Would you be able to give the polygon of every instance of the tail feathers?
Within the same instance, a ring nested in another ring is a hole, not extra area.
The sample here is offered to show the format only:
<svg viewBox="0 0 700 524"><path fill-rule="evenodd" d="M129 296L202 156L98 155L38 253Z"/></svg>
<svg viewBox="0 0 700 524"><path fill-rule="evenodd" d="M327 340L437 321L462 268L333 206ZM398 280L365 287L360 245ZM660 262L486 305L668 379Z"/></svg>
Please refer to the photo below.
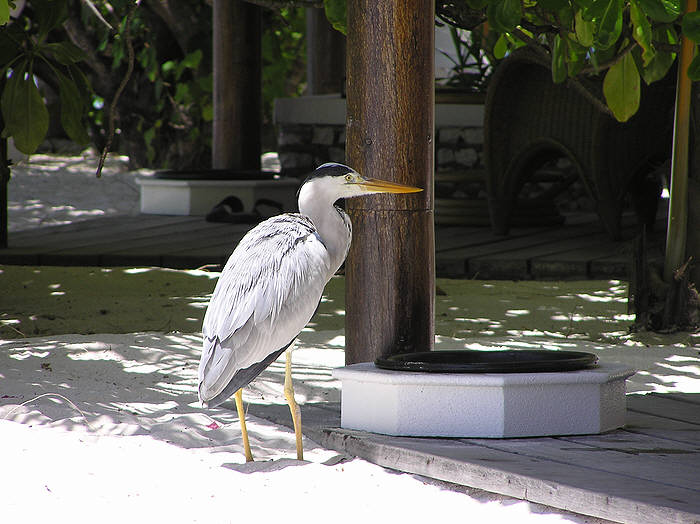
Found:
<svg viewBox="0 0 700 524"><path fill-rule="evenodd" d="M206 394L203 390L203 376L200 372L199 397L201 403L204 408L213 408L223 403L238 390L246 386L253 380L285 351L293 341L293 340L286 345L270 354L260 362L254 364L244 369L237 371L229 382L222 391L210 398L207 398Z"/></svg>

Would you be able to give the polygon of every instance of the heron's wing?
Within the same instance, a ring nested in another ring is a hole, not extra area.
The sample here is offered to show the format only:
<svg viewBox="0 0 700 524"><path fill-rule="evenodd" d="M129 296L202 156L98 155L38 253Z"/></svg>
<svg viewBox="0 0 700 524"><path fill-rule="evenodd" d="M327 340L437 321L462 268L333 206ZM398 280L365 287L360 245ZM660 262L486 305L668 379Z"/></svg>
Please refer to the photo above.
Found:
<svg viewBox="0 0 700 524"><path fill-rule="evenodd" d="M329 256L311 221L301 214L283 214L264 221L249 232L241 241L229 259L218 281L204 319L203 332L204 337L203 352L199 368L200 394L203 401L214 398L227 387L236 373L261 362L290 343L313 315L330 272Z"/></svg>

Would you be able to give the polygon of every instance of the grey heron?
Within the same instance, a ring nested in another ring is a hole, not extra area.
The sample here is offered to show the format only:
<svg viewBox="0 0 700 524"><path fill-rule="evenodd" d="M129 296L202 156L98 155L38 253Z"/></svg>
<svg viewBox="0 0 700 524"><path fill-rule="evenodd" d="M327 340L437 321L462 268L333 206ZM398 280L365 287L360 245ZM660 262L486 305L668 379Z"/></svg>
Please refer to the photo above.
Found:
<svg viewBox="0 0 700 524"><path fill-rule="evenodd" d="M300 411L295 401L291 377L291 344L313 316L326 284L345 260L351 241L351 223L348 215L334 203L340 199L380 193L413 193L423 189L385 181L365 178L348 166L334 163L320 165L302 184L298 193L299 213L285 213L265 220L249 231L241 240L229 258L219 278L206 312L203 324L203 350L199 367L199 400L205 408L217 406L234 394L242 432L246 461L252 460L242 401L242 388L246 386L287 349L284 392L293 419L298 460L303 458Z"/></svg>

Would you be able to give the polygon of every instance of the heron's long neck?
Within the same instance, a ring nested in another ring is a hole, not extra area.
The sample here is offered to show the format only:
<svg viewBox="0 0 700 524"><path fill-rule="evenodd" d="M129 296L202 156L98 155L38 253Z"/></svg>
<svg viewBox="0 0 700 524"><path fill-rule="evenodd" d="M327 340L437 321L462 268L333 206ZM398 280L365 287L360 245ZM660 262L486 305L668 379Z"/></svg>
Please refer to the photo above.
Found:
<svg viewBox="0 0 700 524"><path fill-rule="evenodd" d="M299 209L300 213L309 217L313 222L321 239L326 247L331 259L331 271L329 277L338 269L345 259L351 240L351 226L349 218L341 209L335 207L333 203L321 197L313 198L305 198L302 192L299 199Z"/></svg>

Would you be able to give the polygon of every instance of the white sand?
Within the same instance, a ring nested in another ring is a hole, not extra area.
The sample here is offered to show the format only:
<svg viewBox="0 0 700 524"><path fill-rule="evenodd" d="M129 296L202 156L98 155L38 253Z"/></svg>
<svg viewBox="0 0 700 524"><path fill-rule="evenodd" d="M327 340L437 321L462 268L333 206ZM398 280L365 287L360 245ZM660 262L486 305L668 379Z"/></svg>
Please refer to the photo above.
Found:
<svg viewBox="0 0 700 524"><path fill-rule="evenodd" d="M245 464L236 412L225 408L202 410L196 400L196 371L200 341L197 335L145 334L75 336L71 335L0 342L0 459L4 480L0 495L0 519L4 522L242 522L242 518L266 521L285 518L289 522L426 522L438 519L454 522L598 522L537 505L434 482L412 475L392 472L359 459L348 459L305 439L305 462L296 461L292 431L255 417L247 418L256 462ZM339 398L338 384L330 378L330 368L343 364L342 333L305 333L294 360L304 368L295 374L303 414L303 402ZM257 403L282 403L283 362L276 362L246 392ZM53 395L33 399L46 393L59 393L75 404Z"/></svg>
<svg viewBox="0 0 700 524"><path fill-rule="evenodd" d="M139 190L134 180L134 173L127 171L128 157L109 155L100 179L95 176L98 158L88 149L79 157L48 155L32 155L29 160L18 160L12 168L8 199L9 231L14 232L49 225L61 225L102 216L131 215L139 213Z"/></svg>

